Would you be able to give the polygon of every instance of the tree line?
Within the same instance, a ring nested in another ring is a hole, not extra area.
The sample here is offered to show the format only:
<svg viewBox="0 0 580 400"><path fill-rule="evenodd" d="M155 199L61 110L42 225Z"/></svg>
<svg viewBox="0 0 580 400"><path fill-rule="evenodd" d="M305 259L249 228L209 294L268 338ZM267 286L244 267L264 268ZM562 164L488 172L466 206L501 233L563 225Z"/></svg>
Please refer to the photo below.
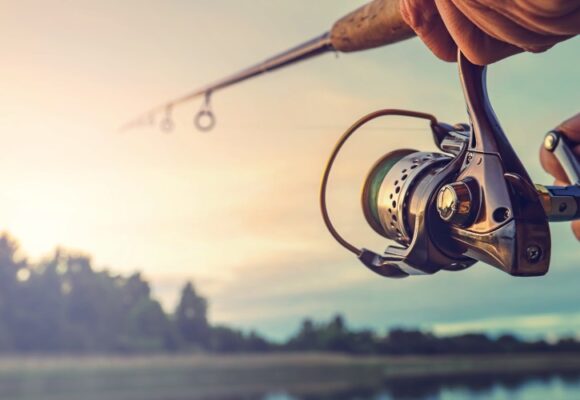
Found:
<svg viewBox="0 0 580 400"><path fill-rule="evenodd" d="M138 273L125 276L94 268L89 256L58 249L50 256L36 263L30 263L20 250L17 242L6 233L0 236L0 353L114 353L127 354L157 352L183 352L202 351L219 353L291 351L329 351L356 354L451 354L525 352L580 351L580 343L573 338L563 338L555 342L538 341L524 341L513 335L491 337L485 334L467 334L439 337L429 332L411 329L393 329L383 335L368 329L353 330L349 328L340 314L326 322L315 322L306 318L293 336L281 343L270 341L255 332L246 332L226 326L212 325L208 322L208 301L198 293L190 281L184 285L178 305L172 313L166 313L158 301L153 298L149 283Z"/></svg>

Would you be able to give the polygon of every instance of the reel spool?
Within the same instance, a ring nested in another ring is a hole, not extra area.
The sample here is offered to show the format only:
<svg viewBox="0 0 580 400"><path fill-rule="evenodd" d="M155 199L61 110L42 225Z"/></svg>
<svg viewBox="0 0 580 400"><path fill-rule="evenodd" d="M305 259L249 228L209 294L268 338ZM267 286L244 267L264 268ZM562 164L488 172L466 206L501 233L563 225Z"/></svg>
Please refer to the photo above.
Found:
<svg viewBox="0 0 580 400"><path fill-rule="evenodd" d="M364 216L371 227L380 235L406 246L411 243L415 221L415 217L418 213L417 207L419 202L415 195L415 188L419 186L427 174L448 164L451 158L442 154L403 149L388 153L376 163L369 173L363 185L361 200Z"/></svg>
<svg viewBox="0 0 580 400"><path fill-rule="evenodd" d="M387 277L398 278L414 275L432 274L441 270L463 270L481 260L515 276L534 276L546 274L549 266L551 247L548 221L568 221L580 218L580 166L564 140L555 131L549 134L544 144L561 161L574 185L563 187L534 186L499 124L489 102L485 85L485 67L473 65L459 53L458 60L460 75L471 123L452 125L439 122L433 115L406 110L379 110L360 119L343 134L332 152L322 179L320 201L323 218L331 234L343 247L357 255L361 262L374 272ZM377 234L394 241L398 245L388 246L384 254L380 255L370 250L356 247L340 235L331 222L326 206L326 188L331 168L342 146L361 126L376 118L391 115L405 116L429 120L433 138L441 153L404 149L389 152L374 164L364 181L361 201L364 218Z"/></svg>

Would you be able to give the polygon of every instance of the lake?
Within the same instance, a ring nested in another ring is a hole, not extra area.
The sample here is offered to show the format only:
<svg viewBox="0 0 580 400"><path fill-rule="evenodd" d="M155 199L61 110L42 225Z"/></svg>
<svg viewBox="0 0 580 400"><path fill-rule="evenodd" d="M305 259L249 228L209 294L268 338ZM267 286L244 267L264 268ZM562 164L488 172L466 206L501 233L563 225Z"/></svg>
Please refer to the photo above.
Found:
<svg viewBox="0 0 580 400"><path fill-rule="evenodd" d="M397 380L386 381L381 388L369 389L353 387L343 391L322 393L305 396L295 395L285 392L266 394L259 399L263 400L325 400L329 399L342 400L388 400L407 399L430 400L456 400L460 399L513 400L519 399L534 400L554 400L558 399L575 400L580 399L580 374L573 374L563 375L555 374L542 376L516 376L506 377L478 376L454 378L445 377L413 379L403 381Z"/></svg>
<svg viewBox="0 0 580 400"><path fill-rule="evenodd" d="M0 399L15 400L225 400L373 400L408 399L433 400L480 399L502 400L513 399L580 399L580 355L573 354L541 355L516 355L433 357L356 357L333 354L270 354L264 355L212 356L207 355L131 357L0 357Z"/></svg>

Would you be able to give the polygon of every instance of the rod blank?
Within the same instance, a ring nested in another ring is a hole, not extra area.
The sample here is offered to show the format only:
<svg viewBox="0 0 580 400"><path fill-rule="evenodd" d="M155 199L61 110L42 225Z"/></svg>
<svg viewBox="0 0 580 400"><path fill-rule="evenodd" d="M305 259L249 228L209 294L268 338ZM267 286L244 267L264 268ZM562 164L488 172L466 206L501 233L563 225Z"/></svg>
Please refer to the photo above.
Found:
<svg viewBox="0 0 580 400"><path fill-rule="evenodd" d="M404 22L401 17L398 0L374 0L337 21L330 31L268 59L218 81L193 91L183 96L164 103L149 110L123 126L122 131L145 124L150 124L156 114L165 113L165 122L170 121L172 111L175 107L198 97L205 96L205 103L195 119L197 121L201 114L211 116L212 120L210 127L213 126L213 116L210 105L210 96L216 91L254 77L331 51L350 52L368 49L400 41L411 37L415 34Z"/></svg>

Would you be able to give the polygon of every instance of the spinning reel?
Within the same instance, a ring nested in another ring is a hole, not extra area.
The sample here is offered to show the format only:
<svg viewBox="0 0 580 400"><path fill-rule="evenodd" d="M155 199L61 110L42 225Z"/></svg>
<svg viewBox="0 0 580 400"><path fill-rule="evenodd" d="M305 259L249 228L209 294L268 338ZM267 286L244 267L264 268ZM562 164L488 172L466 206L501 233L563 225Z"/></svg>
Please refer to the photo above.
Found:
<svg viewBox="0 0 580 400"><path fill-rule="evenodd" d="M499 124L488 99L485 80L486 68L471 64L461 53L458 60L460 76L471 124L448 125L440 122L432 115L404 110L381 110L361 118L342 136L331 155L322 179L320 199L322 214L329 231L340 244L355 254L366 267L383 276L395 278L434 273L440 270L459 271L482 261L515 276L536 276L545 274L549 267L551 248L549 221L568 221L580 219L580 164L563 137L556 130L547 134L543 146L553 153L563 166L572 185L565 187L534 185ZM429 120L434 141L441 153L402 149L389 152L372 167L363 185L362 206L365 219L376 233L397 243L388 247L383 255L352 245L337 232L330 219L326 206L326 188L331 168L342 146L357 129L376 117L396 115Z"/></svg>

